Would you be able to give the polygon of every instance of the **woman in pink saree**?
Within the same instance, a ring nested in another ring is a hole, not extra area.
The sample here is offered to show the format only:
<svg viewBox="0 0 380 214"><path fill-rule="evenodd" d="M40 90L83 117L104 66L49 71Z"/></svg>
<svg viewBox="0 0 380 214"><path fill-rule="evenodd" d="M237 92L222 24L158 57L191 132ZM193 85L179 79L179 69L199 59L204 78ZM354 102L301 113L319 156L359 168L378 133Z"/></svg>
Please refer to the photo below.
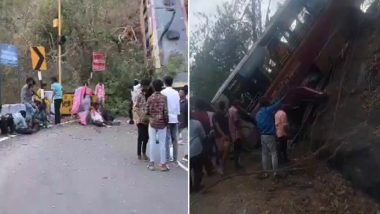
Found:
<svg viewBox="0 0 380 214"><path fill-rule="evenodd" d="M79 122L83 125L87 125L89 117L88 117L90 110L91 104L91 100L92 92L87 83L85 83L84 86L80 87L75 90L73 104L72 109L71 111L72 115L78 115L79 119Z"/></svg>

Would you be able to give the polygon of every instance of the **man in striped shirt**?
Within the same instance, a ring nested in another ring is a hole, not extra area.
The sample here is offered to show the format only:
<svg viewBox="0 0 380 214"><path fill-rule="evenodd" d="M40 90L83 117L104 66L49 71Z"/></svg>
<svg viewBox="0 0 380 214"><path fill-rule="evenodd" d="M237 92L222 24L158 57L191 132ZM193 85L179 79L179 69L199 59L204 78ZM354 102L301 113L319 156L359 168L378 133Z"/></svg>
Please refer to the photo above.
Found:
<svg viewBox="0 0 380 214"><path fill-rule="evenodd" d="M169 120L168 111L167 96L160 94L163 87L163 82L160 80L154 80L152 84L154 89L154 93L148 98L147 103L147 115L149 118L149 132L150 154L150 162L148 166L147 166L149 170L155 170L154 163L154 155L157 144L156 145L156 140L158 140L158 144L160 147L160 168L159 166L160 171L167 171L169 170L166 164L167 160L166 155L166 149L165 145L166 141L167 128Z"/></svg>

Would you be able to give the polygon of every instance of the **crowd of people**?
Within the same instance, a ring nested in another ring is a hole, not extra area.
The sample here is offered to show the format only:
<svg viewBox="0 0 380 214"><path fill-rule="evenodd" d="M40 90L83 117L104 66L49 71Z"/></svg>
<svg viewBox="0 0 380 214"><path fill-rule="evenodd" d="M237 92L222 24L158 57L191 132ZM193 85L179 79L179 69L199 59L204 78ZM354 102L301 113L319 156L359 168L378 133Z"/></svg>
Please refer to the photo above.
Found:
<svg viewBox="0 0 380 214"><path fill-rule="evenodd" d="M25 110L13 114L8 116L12 116L16 132L20 134L31 134L37 132L41 128L47 128L50 122L49 115L51 114L51 110L50 105L51 101L45 96L44 91L48 85L41 81L40 86L36 91L34 87L37 87L36 81L30 77L26 79L26 84L22 87L21 91L20 96L21 103L25 105ZM62 101L63 89L60 83L58 83L57 79L53 77L51 80L51 88L53 92L54 107L57 113L58 112ZM60 124L60 114L55 114L55 124Z"/></svg>
<svg viewBox="0 0 380 214"><path fill-rule="evenodd" d="M178 140L179 132L187 128L187 121L188 115L187 111L188 105L187 96L188 90L186 86L178 91L173 88L173 78L169 76L165 76L163 81L159 79L153 81L147 80L135 80L133 86L130 87L131 93L130 124L136 124L138 130L137 149L137 159L149 162L147 168L152 171L158 169L161 171L169 171L169 165L176 167L178 166ZM159 160L156 164L155 155L159 151L160 156ZM146 153L148 142L149 144L149 158ZM170 144L173 148L173 156L170 152Z"/></svg>
<svg viewBox="0 0 380 214"><path fill-rule="evenodd" d="M54 124L58 125L61 124L61 108L63 97L63 88L62 86L55 77L51 78L51 83L50 88L52 92L52 97L48 98L45 93L47 87L46 83L41 81L38 88L36 82L32 77L28 77L25 84L21 89L20 98L21 103L25 106L24 110L18 112L5 114L6 115L1 116L1 130L2 134L12 133L15 132L19 134L32 134L38 131L42 128L47 128L52 121L50 121L50 116L54 114ZM99 126L105 126L108 122L112 122L113 118L110 114L105 111L105 86L101 80L95 87L96 102L91 105L91 100L92 92L87 83L77 89L75 92L74 100L71 114L78 117L81 124L86 125L89 123ZM51 103L53 103L53 107L51 107Z"/></svg>
<svg viewBox="0 0 380 214"><path fill-rule="evenodd" d="M253 124L260 136L261 147L262 171L261 177L266 178L273 174L273 177L278 178L278 167L279 163L284 164L288 163L287 146L291 134L288 118L288 113L291 109L289 104L285 102L283 98L271 104L266 97L262 97L259 101L258 111L255 114L246 112L239 100L234 100L228 107L225 102L219 102L213 108L205 102L200 100L195 101L194 108L190 115L190 176L190 187L191 191L198 191L203 188L202 183L203 171L212 176L216 170L224 176L230 152L233 149L233 157L235 169L239 170L243 168L240 159L244 139L242 126L245 121ZM295 90L293 96L287 96L290 98L298 97L299 99L308 96L314 99L327 96L323 93L304 88Z"/></svg>
<svg viewBox="0 0 380 214"><path fill-rule="evenodd" d="M106 101L106 92L105 85L101 79L96 85L94 90L95 94L95 103L92 99L93 94L92 90L87 82L86 82L80 87L75 90L74 94L73 105L71 110L71 114L79 119L79 123L83 125L91 124L100 127L104 127L108 125L112 125L114 118L106 109L105 105Z"/></svg>

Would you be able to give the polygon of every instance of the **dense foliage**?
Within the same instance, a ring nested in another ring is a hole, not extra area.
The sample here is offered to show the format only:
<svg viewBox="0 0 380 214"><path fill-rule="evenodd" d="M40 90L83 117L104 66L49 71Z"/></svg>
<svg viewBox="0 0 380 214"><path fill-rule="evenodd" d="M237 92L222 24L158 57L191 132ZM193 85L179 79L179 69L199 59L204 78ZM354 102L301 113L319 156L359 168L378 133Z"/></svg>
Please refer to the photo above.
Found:
<svg viewBox="0 0 380 214"><path fill-rule="evenodd" d="M102 76L95 74L91 85L93 89L97 81L100 77L106 82L109 109L117 113L126 114L129 104L126 100L130 97L128 87L134 78L144 78L152 75L149 63L145 61L140 40L139 17L139 1L104 0L62 0L62 32L66 39L63 49L62 68L63 84L65 91L70 92L87 81L90 76L93 50L106 53L106 64L107 70ZM20 64L19 69L3 69L5 72L3 88L3 103L14 103L19 102L19 96L20 88L28 75L37 79L37 73L32 71L29 50L30 46L42 46L46 47L48 70L43 73L43 80L49 82L50 77L57 76L57 62L58 42L57 29L52 27L53 19L57 17L57 0L0 0L0 43L15 44L19 49L19 58ZM137 40L131 39L124 34L127 27L135 30ZM178 59L174 59L174 67L178 67ZM169 65L168 72L175 72Z"/></svg>
<svg viewBox="0 0 380 214"><path fill-rule="evenodd" d="M211 100L214 95L220 86L228 76L233 69L244 56L252 45L258 38L261 34L263 30L261 12L261 0L251 0L247 6L247 1L238 0L224 3L222 6L218 7L216 15L211 17L206 14L196 14L203 20L200 25L196 27L191 36L190 50L191 62L191 69L190 77L192 93L193 97L201 98L207 101Z"/></svg>

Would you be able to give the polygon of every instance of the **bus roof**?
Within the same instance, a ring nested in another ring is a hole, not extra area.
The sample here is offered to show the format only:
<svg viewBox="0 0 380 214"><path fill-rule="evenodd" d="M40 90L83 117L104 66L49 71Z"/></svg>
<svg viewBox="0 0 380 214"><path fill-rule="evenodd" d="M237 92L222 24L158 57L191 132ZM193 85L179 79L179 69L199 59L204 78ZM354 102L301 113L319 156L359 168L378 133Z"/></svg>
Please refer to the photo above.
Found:
<svg viewBox="0 0 380 214"><path fill-rule="evenodd" d="M176 31L180 34L179 40L173 41L168 40L165 35L162 41L162 47L159 47L160 51L162 55L160 60L162 65L166 65L169 61L171 55L182 55L187 65L187 59L188 53L187 48L188 40L186 26L186 22L187 18L181 0L171 0L175 4L172 6L176 13L173 21L169 29ZM166 26L172 18L173 11L167 10L168 7L163 3L166 1L154 1L154 9L155 18L157 38L159 40Z"/></svg>
<svg viewBox="0 0 380 214"><path fill-rule="evenodd" d="M236 75L241 69L243 65L247 62L247 60L251 58L257 47L266 42L267 42L268 38L272 36L272 34L276 29L277 24L281 21L281 17L287 15L293 4L304 0L287 0L281 8L276 12L268 26L265 30L262 36L255 43L249 51L246 56L243 57L243 58L230 74L228 77L221 86L211 101L211 103L214 103L221 95L230 82L231 82Z"/></svg>

